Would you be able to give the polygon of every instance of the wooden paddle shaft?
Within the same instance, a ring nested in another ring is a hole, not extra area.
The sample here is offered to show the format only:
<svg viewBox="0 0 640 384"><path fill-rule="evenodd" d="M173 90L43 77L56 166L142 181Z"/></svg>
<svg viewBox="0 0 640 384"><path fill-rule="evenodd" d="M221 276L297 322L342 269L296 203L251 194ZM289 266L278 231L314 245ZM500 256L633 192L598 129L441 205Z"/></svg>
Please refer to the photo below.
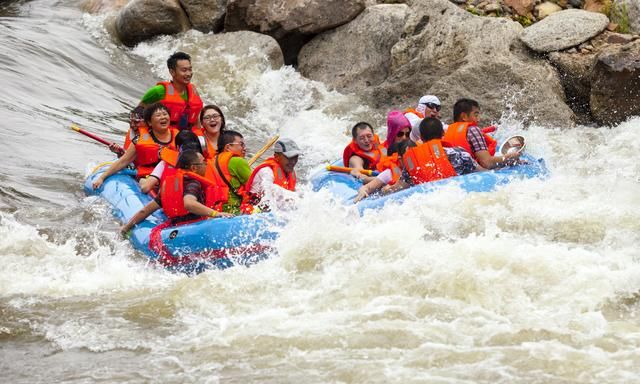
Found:
<svg viewBox="0 0 640 384"><path fill-rule="evenodd" d="M254 162L258 160L262 154L268 150L271 146L275 144L275 142L279 139L279 135L276 135L269 140L258 152L248 160L248 164L251 166Z"/></svg>

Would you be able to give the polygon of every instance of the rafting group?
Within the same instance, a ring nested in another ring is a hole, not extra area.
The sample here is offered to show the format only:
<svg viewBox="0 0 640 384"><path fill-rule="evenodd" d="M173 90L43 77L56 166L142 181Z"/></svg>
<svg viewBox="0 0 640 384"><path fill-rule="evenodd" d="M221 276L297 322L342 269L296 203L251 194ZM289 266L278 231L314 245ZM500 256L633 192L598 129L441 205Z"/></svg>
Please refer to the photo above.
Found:
<svg viewBox="0 0 640 384"><path fill-rule="evenodd" d="M172 80L159 82L145 93L137 107L130 113L130 127L122 147L113 143L109 148L120 157L92 183L93 190L99 189L107 178L134 164L142 192L151 194L155 197L120 228L124 234L161 207L173 225L209 217L221 218L270 210L270 204L287 205L294 200L296 181L295 167L302 152L291 138L281 138L274 143L274 155L251 171L251 164L245 159L246 147L242 134L226 128L225 116L219 106L204 104L191 80L193 73L190 55L177 51L166 60ZM352 141L344 148L342 169L363 182L355 200L359 201L375 192L390 193L415 185L458 175L500 167L518 162L519 150L496 156L496 141L489 135L496 127L478 128L479 104L472 99L459 99L453 107L453 123L446 126L440 120L440 101L436 96L427 95L420 98L417 106L403 111L390 111L387 117L387 139L381 143L372 126L364 121L352 127Z"/></svg>

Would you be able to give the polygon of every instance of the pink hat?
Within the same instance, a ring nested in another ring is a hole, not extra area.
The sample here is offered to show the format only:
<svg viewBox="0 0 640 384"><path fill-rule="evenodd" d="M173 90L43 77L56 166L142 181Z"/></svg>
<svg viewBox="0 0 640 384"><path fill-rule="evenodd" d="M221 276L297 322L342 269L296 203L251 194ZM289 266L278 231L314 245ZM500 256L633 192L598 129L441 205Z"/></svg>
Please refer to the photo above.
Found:
<svg viewBox="0 0 640 384"><path fill-rule="evenodd" d="M411 128L411 123L404 115L401 111L393 110L388 113L387 120L387 136L385 144L386 148L387 147L394 142L395 138L400 130L404 128Z"/></svg>

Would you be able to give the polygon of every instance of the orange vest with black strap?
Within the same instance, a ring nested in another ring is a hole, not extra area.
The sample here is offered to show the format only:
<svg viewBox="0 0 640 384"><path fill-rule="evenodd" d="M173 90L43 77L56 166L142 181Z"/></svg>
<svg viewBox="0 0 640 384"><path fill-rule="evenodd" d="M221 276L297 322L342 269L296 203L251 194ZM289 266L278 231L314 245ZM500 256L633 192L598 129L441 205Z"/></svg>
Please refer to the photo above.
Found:
<svg viewBox="0 0 640 384"><path fill-rule="evenodd" d="M205 192L205 201L206 199L206 192L213 184L211 181L197 174L178 169L168 167L163 174L163 180L160 189L160 196L162 208L167 217L172 218L185 216L191 213L184 207L184 177L185 175L200 182Z"/></svg>
<svg viewBox="0 0 640 384"><path fill-rule="evenodd" d="M253 170L251 175L245 187L247 195L252 202L258 201L263 196L256 196L250 193L256 174L262 169L266 167L270 167L274 175L274 184L290 191L294 191L296 186L297 178L295 171L292 172L287 176L280 165L277 162L274 157L272 157L267 159L261 164Z"/></svg>
<svg viewBox="0 0 640 384"><path fill-rule="evenodd" d="M230 182L232 177L228 167L230 159L237 156L231 152L222 152L212 159L207 161L207 165L205 178L212 181L212 185L207 187L206 196L206 201L205 205L216 210L221 211L224 204L228 202L230 190L238 196L244 201L247 199L244 185L237 189L233 188ZM254 208L247 205L239 207L243 213L251 213Z"/></svg>
<svg viewBox="0 0 640 384"><path fill-rule="evenodd" d="M402 169L400 168L399 161L398 153L394 153L393 155L389 156L384 156L381 160L377 165L377 169L380 173L388 169L391 171L392 177L392 181L387 185L392 185L396 183L399 179L402 173Z"/></svg>
<svg viewBox="0 0 640 384"><path fill-rule="evenodd" d="M405 115L409 113L415 114L417 116L421 119L424 119L424 114L419 112L414 108L408 108L403 111L403 114L405 114Z"/></svg>
<svg viewBox="0 0 640 384"><path fill-rule="evenodd" d="M164 146L175 150L175 144L174 142L177 131L173 130L170 130L171 136L171 141L167 144L158 143L153 137L150 130L144 126L139 129L139 134L136 144L135 142L136 156L134 163L137 169L137 177L140 178L145 177L151 173L160 160L159 156L159 152Z"/></svg>
<svg viewBox="0 0 640 384"><path fill-rule="evenodd" d="M409 174L414 184L419 184L458 175L449 161L440 139L433 139L416 147L408 148L402 158L405 169Z"/></svg>
<svg viewBox="0 0 640 384"><path fill-rule="evenodd" d="M199 138L201 147L203 151L203 156L207 159L213 159L217 153L217 143L209 141L206 136L203 128L192 127L192 132L196 134Z"/></svg>
<svg viewBox="0 0 640 384"><path fill-rule="evenodd" d="M179 92L177 92L172 82L168 81L157 82L157 85L163 85L165 89L165 98L159 101L169 109L171 125L176 128L181 129L188 129L196 124L200 113L203 107L203 103L194 85L189 83L187 87L187 101L184 100Z"/></svg>
<svg viewBox="0 0 640 384"><path fill-rule="evenodd" d="M358 156L364 160L364 169L375 170L378 163L381 159L383 154L380 147L379 136L375 135L373 141L374 141L372 150L368 152L363 151L353 139L350 144L344 149L343 154L343 162L345 167L349 167L349 159L353 156Z"/></svg>
<svg viewBox="0 0 640 384"><path fill-rule="evenodd" d="M472 150L467 138L467 133L470 126L475 126L475 123L467 122L457 122L449 125L443 139L451 145L449 146L458 146L464 149L476 159L476 155ZM483 136L487 145L488 150L491 156L495 154L497 143L498 142L487 133L483 131Z"/></svg>

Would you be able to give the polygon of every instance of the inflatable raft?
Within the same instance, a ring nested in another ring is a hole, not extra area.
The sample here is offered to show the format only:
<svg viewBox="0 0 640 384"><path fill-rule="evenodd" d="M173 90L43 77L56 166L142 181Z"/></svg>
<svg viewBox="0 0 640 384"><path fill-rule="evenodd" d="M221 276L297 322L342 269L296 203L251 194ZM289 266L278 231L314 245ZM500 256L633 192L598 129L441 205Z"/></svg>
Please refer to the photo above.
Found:
<svg viewBox="0 0 640 384"><path fill-rule="evenodd" d="M143 253L152 261L157 262L171 270L193 274L209 268L225 268L235 265L249 265L267 257L272 250L271 245L277 236L278 220L271 214L267 213L229 218L205 219L176 226L170 226L153 232L154 240L150 248L150 239L153 228L165 222L167 218L162 211L158 210L144 221L135 226L131 232L130 241L135 248ZM102 165L95 170L85 179L84 188L86 195L97 195L106 200L111 206L114 214L122 223L126 223L135 213L152 200L147 194L142 193L133 176L133 170L124 170L107 178L100 188L93 190L92 183L109 165Z"/></svg>
<svg viewBox="0 0 640 384"><path fill-rule="evenodd" d="M379 209L390 201L401 201L416 193L427 193L443 186L455 183L462 189L468 192L486 192L494 190L497 186L504 185L518 179L548 176L548 170L543 159L537 159L527 154L522 154L520 158L527 163L494 170L474 173L453 177L419 185L388 195L373 195L359 202L356 206L361 214L367 209ZM347 173L332 172L324 169L314 174L311 178L312 187L315 192L324 189L328 190L338 199L347 204L356 197L358 189L362 186L362 182ZM342 160L337 160L332 164L342 166Z"/></svg>

